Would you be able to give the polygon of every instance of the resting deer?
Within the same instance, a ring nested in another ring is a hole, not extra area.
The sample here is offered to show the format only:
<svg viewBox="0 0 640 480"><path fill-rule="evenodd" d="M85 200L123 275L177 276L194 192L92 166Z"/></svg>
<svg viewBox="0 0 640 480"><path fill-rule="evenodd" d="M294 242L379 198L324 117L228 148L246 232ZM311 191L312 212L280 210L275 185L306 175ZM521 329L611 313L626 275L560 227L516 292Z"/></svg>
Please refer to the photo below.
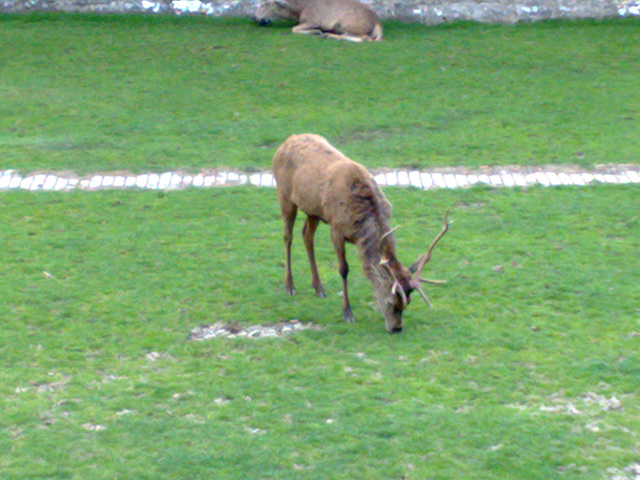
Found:
<svg viewBox="0 0 640 480"><path fill-rule="evenodd" d="M274 20L293 20L300 23L291 29L294 33L307 34L315 34L333 38L355 41L375 41L382 40L383 32L378 16L367 6L355 0L267 0L259 6L254 17L259 24L265 25Z"/></svg>
<svg viewBox="0 0 640 480"><path fill-rule="evenodd" d="M434 246L448 230L448 219L446 214L442 229L431 243L426 254L422 255L410 268L405 268L396 257L394 235L390 227L391 205L379 188L371 174L361 165L349 159L320 136L311 134L290 136L278 149L273 159L273 170L277 185L277 192L284 225L284 238L286 263L285 286L288 294L295 295L291 266L291 249L293 228L298 209L306 213L307 217L303 230L303 237L311 269L313 287L318 296L325 297L325 292L318 274L314 251L314 235L320 220L330 225L332 242L338 261L343 288L343 317L350 324L354 319L348 296L347 277L349 269L345 254L345 242L356 244L359 250L364 273L373 285L378 305L385 319L387 331L391 333L403 331L402 314L409 304L411 293L415 290L430 304L419 283L443 283L422 278L422 270L431 257Z"/></svg>

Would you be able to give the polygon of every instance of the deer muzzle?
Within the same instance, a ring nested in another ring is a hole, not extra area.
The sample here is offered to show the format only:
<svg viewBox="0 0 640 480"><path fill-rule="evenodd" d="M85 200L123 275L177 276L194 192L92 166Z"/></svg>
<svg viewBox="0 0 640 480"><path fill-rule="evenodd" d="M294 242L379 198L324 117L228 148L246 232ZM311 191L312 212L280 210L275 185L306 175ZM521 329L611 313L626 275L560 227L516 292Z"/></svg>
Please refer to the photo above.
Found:
<svg viewBox="0 0 640 480"><path fill-rule="evenodd" d="M385 326L388 333L398 333L402 332L403 328L402 312L395 309L390 309L390 311L383 312L385 319Z"/></svg>
<svg viewBox="0 0 640 480"><path fill-rule="evenodd" d="M402 325L398 325L400 326L395 326L393 327L389 330L388 331L393 334L394 333L401 333L403 329Z"/></svg>

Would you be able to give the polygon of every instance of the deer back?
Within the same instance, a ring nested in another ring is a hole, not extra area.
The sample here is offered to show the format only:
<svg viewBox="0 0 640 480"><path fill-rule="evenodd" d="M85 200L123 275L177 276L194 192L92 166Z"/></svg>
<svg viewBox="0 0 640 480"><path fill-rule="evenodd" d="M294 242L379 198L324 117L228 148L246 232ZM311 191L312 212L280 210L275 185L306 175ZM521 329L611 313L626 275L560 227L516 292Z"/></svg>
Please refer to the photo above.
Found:
<svg viewBox="0 0 640 480"><path fill-rule="evenodd" d="M391 210L391 206L369 172L361 165L351 160L331 145L321 136L310 134L290 136L280 147L274 156L273 169L278 187L278 192L307 214L317 217L340 231L348 241L356 243L365 229L377 228L387 232Z"/></svg>
<svg viewBox="0 0 640 480"><path fill-rule="evenodd" d="M357 35L367 35L371 34L375 26L380 23L377 15L367 6L355 0L317 0L307 2L300 14L300 21L317 25L322 29L329 30L333 30L337 33L346 32Z"/></svg>

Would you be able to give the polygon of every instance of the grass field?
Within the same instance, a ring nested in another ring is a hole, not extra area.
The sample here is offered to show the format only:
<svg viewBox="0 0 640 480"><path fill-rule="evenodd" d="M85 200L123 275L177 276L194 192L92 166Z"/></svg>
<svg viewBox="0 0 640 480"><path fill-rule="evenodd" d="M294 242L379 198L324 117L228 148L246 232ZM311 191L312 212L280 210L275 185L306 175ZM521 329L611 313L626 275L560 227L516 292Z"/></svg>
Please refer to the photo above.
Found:
<svg viewBox="0 0 640 480"><path fill-rule="evenodd" d="M312 292L301 240L296 237L294 267L299 293L294 300L284 294L280 221L273 190L250 187L165 193L121 191L46 193L7 192L0 195L2 234L0 354L5 366L0 373L0 468L3 479L174 479L300 479L614 478L608 469L623 469L638 462L640 329L637 186L604 186L584 188L482 189L425 192L387 188L395 210L400 255L407 263L416 257L440 225L441 213L448 207L455 222L430 264L429 275L448 279L448 285L430 289L434 309L416 301L408 309L404 334L388 335L352 249L351 293L357 324L345 325L340 316L339 280L325 227L319 231L319 266L330 298L318 300ZM280 339L190 341L191 328L219 321L247 325L297 318L323 327Z"/></svg>
<svg viewBox="0 0 640 480"><path fill-rule="evenodd" d="M0 479L149 480L365 479L370 480L476 479L489 480L634 479L640 466L640 303L640 193L635 185L596 185L587 187L432 190L386 188L394 209L400 258L407 264L423 253L448 208L454 224L435 251L427 274L449 282L429 289L433 310L415 298L405 315L405 331L399 335L388 335L354 250L350 249L350 295L357 323L348 326L341 320L341 284L325 225L317 236L318 264L329 298L314 297L298 225L294 247L295 299L284 295L282 229L274 190L249 187L171 191L0 192ZM245 20L126 16L0 15L0 170L97 172L268 168L276 145L291 133L309 131L325 135L347 154L371 167L638 162L639 19L507 26L463 24L431 28L387 22L384 43L357 45L291 35L286 25L262 29ZM190 340L192 328L215 323L252 325L295 319L320 327L282 338Z"/></svg>
<svg viewBox="0 0 640 480"><path fill-rule="evenodd" d="M363 45L290 35L289 25L260 28L248 20L194 17L118 16L64 16L46 15L0 15L0 95L0 169L45 170L72 170L79 174L126 169L136 172L220 167L265 169L274 148L292 133L310 132L323 134L339 148L370 167L576 163L583 165L637 162L639 108L636 96L640 83L640 18L590 22L555 22L513 26L469 24L435 27L385 22L386 41Z"/></svg>

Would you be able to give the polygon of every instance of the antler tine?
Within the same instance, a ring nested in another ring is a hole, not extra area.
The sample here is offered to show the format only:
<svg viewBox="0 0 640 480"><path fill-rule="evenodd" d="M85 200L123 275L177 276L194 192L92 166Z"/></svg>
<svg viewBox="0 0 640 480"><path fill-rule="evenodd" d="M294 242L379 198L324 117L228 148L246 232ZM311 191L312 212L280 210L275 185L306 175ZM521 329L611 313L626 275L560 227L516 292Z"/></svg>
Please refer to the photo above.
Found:
<svg viewBox="0 0 640 480"><path fill-rule="evenodd" d="M418 284L416 287L416 289L419 293L423 299L431 309L433 306L428 298L422 289Z"/></svg>
<svg viewBox="0 0 640 480"><path fill-rule="evenodd" d="M386 259L382 261L381 260L380 265L385 268L390 275L394 281L391 291L392 294L399 293L405 309L408 304L408 300L404 291L400 283L389 265Z"/></svg>
<svg viewBox="0 0 640 480"><path fill-rule="evenodd" d="M384 239L389 236L399 228L401 226L396 226L388 231L382 235L379 242L380 246L381 247Z"/></svg>
<svg viewBox="0 0 640 480"><path fill-rule="evenodd" d="M448 216L449 212L450 211L446 210L443 222L443 227L433 240L430 245L428 249L427 253L420 257L416 263L415 273L420 277L425 264L429 262L434 248L437 243L445 234L448 230L449 226Z"/></svg>

